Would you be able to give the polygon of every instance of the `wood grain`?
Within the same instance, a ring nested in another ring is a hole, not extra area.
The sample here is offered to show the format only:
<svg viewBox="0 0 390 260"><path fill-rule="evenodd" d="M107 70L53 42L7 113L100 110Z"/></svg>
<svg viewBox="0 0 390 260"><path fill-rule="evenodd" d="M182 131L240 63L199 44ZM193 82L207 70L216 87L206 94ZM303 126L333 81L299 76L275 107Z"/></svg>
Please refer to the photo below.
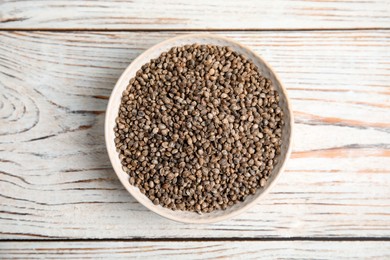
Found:
<svg viewBox="0 0 390 260"><path fill-rule="evenodd" d="M246 0L237 1L216 0L212 1L206 0L188 1L166 0L156 2L152 0L134 1L122 1L118 0L104 1L72 1L17 0L13 1L2 1L0 5L0 28L7 29L102 29L135 30L200 29L241 29L280 29L359 28L390 28L390 3L385 0L360 1L348 0L339 1L297 0L256 1Z"/></svg>
<svg viewBox="0 0 390 260"><path fill-rule="evenodd" d="M234 241L208 242L157 242L153 241L149 242L115 242L95 241L93 242L48 242L44 243L32 242L6 242L0 244L0 257L8 259L87 259L91 258L96 259L127 259L131 258L150 259L163 259L167 258L182 259L290 259L333 259L337 256L337 259L390 259L390 242L333 242L323 241L319 242L311 241L246 241L242 242Z"/></svg>
<svg viewBox="0 0 390 260"><path fill-rule="evenodd" d="M140 53L154 44L181 33L170 32L0 32L0 238L5 239L54 238L86 238L253 237L390 237L390 115L389 111L390 97L390 30L371 31L277 32L229 32L224 35L246 44L264 57L274 68L288 89L296 119L295 142L293 156L279 182L268 196L251 210L233 220L211 225L188 225L171 222L153 214L135 201L122 187L111 167L105 149L103 134L104 113L111 90L122 71ZM367 254L374 254L380 251L366 249Z"/></svg>

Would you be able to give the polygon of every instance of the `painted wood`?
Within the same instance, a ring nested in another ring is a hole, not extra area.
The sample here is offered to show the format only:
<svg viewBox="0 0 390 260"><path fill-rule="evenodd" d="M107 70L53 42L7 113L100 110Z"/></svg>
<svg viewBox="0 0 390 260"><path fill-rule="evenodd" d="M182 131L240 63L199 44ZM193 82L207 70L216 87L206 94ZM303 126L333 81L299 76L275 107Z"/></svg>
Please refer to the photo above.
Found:
<svg viewBox="0 0 390 260"><path fill-rule="evenodd" d="M105 149L103 134L104 113L111 90L122 71L140 53L154 44L181 33L170 32L0 32L0 239L56 238L155 238L186 237L190 238L239 237L388 237L390 233L390 115L389 111L390 97L389 86L390 32L386 30L371 31L273 32L227 32L222 34L245 44L259 53L272 65L289 91L296 120L295 140L292 158L278 184L257 206L235 219L212 225L188 225L171 222L154 214L136 202L122 187L111 168ZM378 250L364 250L375 255Z"/></svg>
<svg viewBox="0 0 390 260"><path fill-rule="evenodd" d="M0 244L0 257L7 259L65 259L69 258L78 259L126 259L130 258L151 259L164 259L168 257L176 259L284 259L336 259L380 259L390 259L390 242L347 241L341 242L319 241L249 241L191 242L173 242L166 241L158 242L154 241L146 242L115 242L95 241L93 242L48 242L44 243L36 242L4 242Z"/></svg>
<svg viewBox="0 0 390 260"><path fill-rule="evenodd" d="M233 1L219 0L210 1L206 0L188 1L166 0L156 2L152 0L134 1L122 1L118 0L104 1L69 1L17 0L15 1L3 1L0 5L0 28L35 29L201 29L307 29L330 28L389 28L390 22L390 3L385 0L359 1L348 0L340 1L299 0L254 1L250 0Z"/></svg>

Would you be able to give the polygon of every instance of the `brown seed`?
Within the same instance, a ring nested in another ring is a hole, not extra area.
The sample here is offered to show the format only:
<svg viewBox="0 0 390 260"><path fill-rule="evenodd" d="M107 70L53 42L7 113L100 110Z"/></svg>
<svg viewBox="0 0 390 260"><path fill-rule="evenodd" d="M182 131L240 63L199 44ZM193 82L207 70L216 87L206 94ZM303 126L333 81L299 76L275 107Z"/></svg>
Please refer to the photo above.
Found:
<svg viewBox="0 0 390 260"><path fill-rule="evenodd" d="M199 213L206 213L216 210L223 210L246 199L248 195L255 194L258 189L265 186L280 155L283 120L283 112L279 105L280 98L271 81L263 77L257 67L250 60L227 47L196 44L175 47L141 67L124 92L116 121L114 142L124 171L130 175L129 183L137 187L155 204L175 210L195 211Z"/></svg>
<svg viewBox="0 0 390 260"><path fill-rule="evenodd" d="M260 181L260 186L263 187L264 187L266 183L266 179L264 178L263 177Z"/></svg>
<svg viewBox="0 0 390 260"><path fill-rule="evenodd" d="M188 145L192 146L193 145L192 138L188 137L187 140Z"/></svg>

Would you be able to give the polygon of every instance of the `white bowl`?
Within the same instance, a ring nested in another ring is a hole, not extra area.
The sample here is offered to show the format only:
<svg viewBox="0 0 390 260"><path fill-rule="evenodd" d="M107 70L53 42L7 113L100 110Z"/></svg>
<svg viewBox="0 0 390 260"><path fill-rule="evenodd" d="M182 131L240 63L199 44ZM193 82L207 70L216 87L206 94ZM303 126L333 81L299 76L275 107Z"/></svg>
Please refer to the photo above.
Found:
<svg viewBox="0 0 390 260"><path fill-rule="evenodd" d="M223 37L210 34L191 34L177 37L164 41L152 47L143 53L130 64L123 73L115 85L108 103L105 121L105 137L106 145L110 160L115 171L119 179L130 194L146 207L152 211L166 218L180 222L189 223L210 223L224 220L240 214L257 203L275 183L280 174L283 170L287 159L291 152L293 117L286 91L273 70L260 56L238 43ZM133 186L129 183L129 177L127 173L123 171L120 159L114 143L114 134L115 120L118 115L122 94L129 84L130 79L134 77L136 73L141 67L152 59L157 58L161 53L166 51L175 46L181 46L194 43L203 44L209 44L223 46L228 46L237 52L244 55L255 63L263 75L272 80L274 86L280 96L280 105L284 113L284 125L282 131L282 140L281 153L278 157L278 162L269 178L265 187L258 189L256 193L247 197L244 202L240 202L224 210L216 210L210 213L199 214L195 212L183 211L178 210L174 211L159 205L154 205L151 200L141 193L137 187Z"/></svg>

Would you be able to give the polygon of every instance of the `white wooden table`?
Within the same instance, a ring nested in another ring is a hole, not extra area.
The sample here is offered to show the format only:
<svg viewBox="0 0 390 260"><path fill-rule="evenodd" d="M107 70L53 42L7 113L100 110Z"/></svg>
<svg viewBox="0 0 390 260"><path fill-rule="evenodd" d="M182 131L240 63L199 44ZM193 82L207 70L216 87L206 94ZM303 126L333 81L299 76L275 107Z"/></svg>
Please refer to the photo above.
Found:
<svg viewBox="0 0 390 260"><path fill-rule="evenodd" d="M390 258L390 2L385 0L369 1L322 1L310 0L248 1L205 0L191 1L40 1L2 0L0 7L0 258L111 258L115 257L190 258L331 258ZM111 90L123 70L135 57L154 44L174 36L199 31L211 32L229 37L246 45L263 56L276 70L287 88L292 102L296 126L293 154L278 184L257 206L232 220L210 225L192 225L175 223L157 216L135 201L121 185L112 169L106 153L103 135L104 113Z"/></svg>

